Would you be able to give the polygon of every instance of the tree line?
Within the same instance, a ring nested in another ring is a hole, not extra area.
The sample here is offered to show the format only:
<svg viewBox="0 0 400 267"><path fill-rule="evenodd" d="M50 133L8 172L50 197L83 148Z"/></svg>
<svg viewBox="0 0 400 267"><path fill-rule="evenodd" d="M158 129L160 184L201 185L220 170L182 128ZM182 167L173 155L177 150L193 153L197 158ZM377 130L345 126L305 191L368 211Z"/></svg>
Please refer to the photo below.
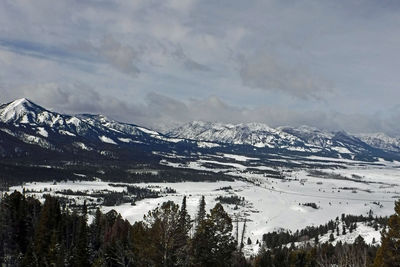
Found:
<svg viewBox="0 0 400 267"><path fill-rule="evenodd" d="M372 227L376 230L387 227L388 217L374 216L371 210L367 216L359 215L348 215L342 214L340 218L338 217L334 220L330 220L325 224L317 226L309 226L303 229L294 232L288 231L275 231L263 234L262 238L263 244L265 247L270 249L279 247L298 242L312 242L315 244L319 244L319 238L326 234L331 233L330 241L334 241L336 236L345 235L347 233L351 233L357 229L357 223L363 222L368 226Z"/></svg>
<svg viewBox="0 0 400 267"><path fill-rule="evenodd" d="M0 204L0 263L5 266L162 266L231 266L244 259L243 255L236 255L237 244L232 235L232 221L219 202L207 213L204 197L201 198L197 215L192 219L186 210L186 196L180 206L171 201L165 202L147 214L142 221L136 222L132 225L113 210L104 214L98 208L95 212L93 221L89 224L86 204L82 205L80 211L76 210L71 211L57 198L46 194L44 204L32 197L27 197L18 191L9 195L5 194Z"/></svg>
<svg viewBox="0 0 400 267"><path fill-rule="evenodd" d="M281 242L261 241L258 255L245 258L242 252L242 243L232 236L233 226L231 218L219 202L207 213L204 196L200 199L197 213L193 218L187 213L185 196L180 205L170 201L164 202L144 216L143 220L131 224L114 210L104 213L98 209L94 212L93 219L89 224L87 207L85 203L78 209L71 210L58 198L47 195L43 204L38 200L18 192L5 194L0 201L0 266L178 266L341 266L400 266L400 201L396 202L394 215L389 218L386 229L382 231L382 246L373 246L366 244L360 235L352 245L338 242L334 246L330 243L307 243L303 246L285 245ZM350 226L357 218L343 215L341 221ZM321 229L308 229L297 233L297 235L320 231ZM334 228L336 223L330 221L328 228ZM284 239L291 240L287 235Z"/></svg>

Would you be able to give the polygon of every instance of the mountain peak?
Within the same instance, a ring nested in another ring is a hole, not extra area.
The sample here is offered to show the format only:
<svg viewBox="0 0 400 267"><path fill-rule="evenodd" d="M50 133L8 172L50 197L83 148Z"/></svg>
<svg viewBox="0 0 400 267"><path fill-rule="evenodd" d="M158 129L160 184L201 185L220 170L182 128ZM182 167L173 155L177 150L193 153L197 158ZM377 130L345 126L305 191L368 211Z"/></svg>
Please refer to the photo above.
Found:
<svg viewBox="0 0 400 267"><path fill-rule="evenodd" d="M13 101L7 105L10 108L14 108L20 106L29 107L33 107L31 106L35 105L33 102L26 98L19 98L21 99L17 99Z"/></svg>
<svg viewBox="0 0 400 267"><path fill-rule="evenodd" d="M26 98L22 98L15 100L7 104L0 106L0 121L7 122L14 121L20 119L25 115L26 115L31 112L34 111L36 112L40 110L44 110L44 108L42 108Z"/></svg>

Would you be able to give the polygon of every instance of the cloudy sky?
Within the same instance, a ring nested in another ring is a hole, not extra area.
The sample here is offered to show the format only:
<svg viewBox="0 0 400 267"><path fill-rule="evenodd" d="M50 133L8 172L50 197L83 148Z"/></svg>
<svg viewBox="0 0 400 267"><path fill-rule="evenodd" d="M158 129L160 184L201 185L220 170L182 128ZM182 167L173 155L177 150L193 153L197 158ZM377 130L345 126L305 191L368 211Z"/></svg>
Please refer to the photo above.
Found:
<svg viewBox="0 0 400 267"><path fill-rule="evenodd" d="M271 126L289 125L293 126L306 125L332 130L345 130L351 132L383 132L393 135L400 135L400 4L398 0L313 0L302 1L278 0L247 1L239 0L214 1L202 0L70 0L66 1L42 0L1 0L0 5L0 102L5 103L17 98L26 97L52 110L67 113L102 113L114 119L160 129L193 120L215 121L237 123L254 121L267 123Z"/></svg>

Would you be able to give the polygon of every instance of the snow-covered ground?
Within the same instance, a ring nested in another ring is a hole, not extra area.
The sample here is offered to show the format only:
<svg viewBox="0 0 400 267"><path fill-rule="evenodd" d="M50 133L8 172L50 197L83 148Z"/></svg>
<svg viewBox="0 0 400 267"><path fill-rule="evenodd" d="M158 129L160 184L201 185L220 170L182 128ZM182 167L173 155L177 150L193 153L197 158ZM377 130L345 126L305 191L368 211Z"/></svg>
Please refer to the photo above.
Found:
<svg viewBox="0 0 400 267"><path fill-rule="evenodd" d="M380 244L380 240L381 236L380 229L376 231L373 227L369 226L365 223L358 223L357 227L354 231L350 233L348 230L344 236L341 232L342 226L342 224L339 224L340 234L338 237L335 230L334 237L334 241L330 242L334 245L338 242L347 243L354 243L355 239L359 236L363 237L364 241L368 244ZM329 240L330 232L328 232L328 233L320 237L319 242L321 243L328 242Z"/></svg>
<svg viewBox="0 0 400 267"><path fill-rule="evenodd" d="M142 183L130 185L145 187L152 186L156 191L168 187L175 189L177 193L163 193L161 198L146 199L138 201L134 207L129 203L111 207L101 207L105 212L114 209L131 222L143 219L143 215L168 199L180 204L184 195L187 196L187 206L190 213L194 217L201 196L204 195L209 210L215 205L217 196L233 196L244 197L245 202L236 209L234 205L223 204L227 211L235 218L236 214L240 215L240 230L246 217L247 223L246 240L249 236L252 241L261 240L263 234L275 230L286 229L294 231L309 226L317 226L344 214L367 215L370 210L377 216L393 215L394 201L400 197L400 171L398 164L385 162L381 165L367 164L350 164L348 168L334 169L275 169L282 174L282 179L272 178L262 172L263 167L269 170L269 166L261 166L255 174L242 164L230 162L226 164L219 170L239 178L235 181L162 183ZM123 187L114 187L103 181L75 181L76 182L42 183L29 183L19 186L10 188L11 191L24 189L38 191L43 190L34 194L39 196L44 193L53 193L58 190L70 189L74 191L98 191L102 190L117 191L127 190ZM370 243L373 237L379 242L379 233L370 227L362 226L350 236L344 237L342 241L351 241L360 234ZM205 160L200 160L185 166L204 169ZM315 208L300 205L304 203L314 203L319 207ZM230 156L242 163L249 159ZM321 237L321 242L326 237Z"/></svg>

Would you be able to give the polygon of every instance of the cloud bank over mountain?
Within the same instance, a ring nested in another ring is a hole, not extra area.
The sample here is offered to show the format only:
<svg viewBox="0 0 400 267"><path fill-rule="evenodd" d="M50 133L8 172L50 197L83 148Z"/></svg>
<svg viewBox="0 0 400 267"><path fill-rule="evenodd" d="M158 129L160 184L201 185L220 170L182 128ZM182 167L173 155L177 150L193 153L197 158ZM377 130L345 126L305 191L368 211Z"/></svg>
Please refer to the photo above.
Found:
<svg viewBox="0 0 400 267"><path fill-rule="evenodd" d="M34 1L17 0L0 2L0 102L4 103L17 98L26 97L55 110L71 113L93 112L102 113L119 120L134 122L161 129L193 120L232 122L263 122L272 126L305 124L325 129L342 129L352 132L383 132L393 135L400 135L399 126L395 123L400 117L400 109L398 104L400 77L397 72L400 67L400 36L399 2L395 1L376 2L371 0L326 2L320 1L199 1L195 0L141 1Z"/></svg>

